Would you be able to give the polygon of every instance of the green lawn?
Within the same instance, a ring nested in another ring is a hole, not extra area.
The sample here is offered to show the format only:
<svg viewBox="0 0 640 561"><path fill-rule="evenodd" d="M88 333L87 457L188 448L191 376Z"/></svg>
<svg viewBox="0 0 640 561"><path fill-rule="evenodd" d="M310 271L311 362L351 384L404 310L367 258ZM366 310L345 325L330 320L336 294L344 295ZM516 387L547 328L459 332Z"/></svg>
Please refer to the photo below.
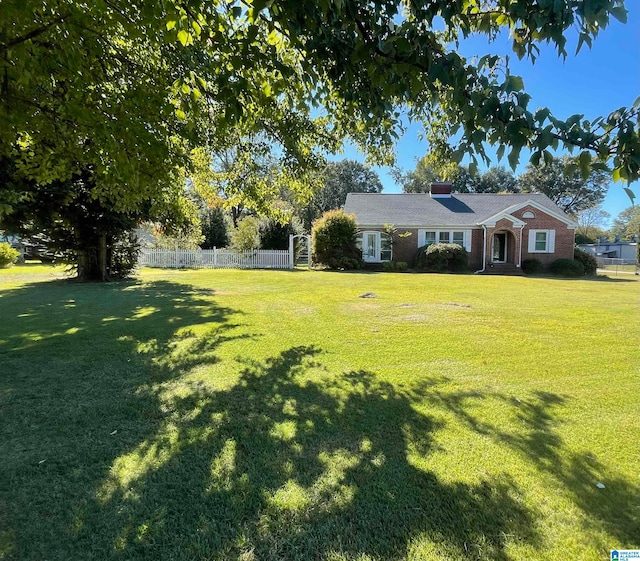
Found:
<svg viewBox="0 0 640 561"><path fill-rule="evenodd" d="M143 271L135 282L82 285L56 279L61 270L32 265L0 271L0 560L277 560L605 560L611 549L640 547L639 283L634 276L565 281L545 278L268 271ZM358 298L369 291L378 298Z"/></svg>

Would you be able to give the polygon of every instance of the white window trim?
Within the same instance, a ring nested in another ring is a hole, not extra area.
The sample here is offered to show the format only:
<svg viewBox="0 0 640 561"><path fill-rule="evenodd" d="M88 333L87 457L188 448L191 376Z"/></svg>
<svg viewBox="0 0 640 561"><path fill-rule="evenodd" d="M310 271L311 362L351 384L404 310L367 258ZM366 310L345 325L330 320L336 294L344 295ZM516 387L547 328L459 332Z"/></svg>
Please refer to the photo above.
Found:
<svg viewBox="0 0 640 561"><path fill-rule="evenodd" d="M426 232L435 232L436 236L434 243L440 243L440 232L449 232L449 243L453 243L453 236L454 232L458 233L463 232L463 247L467 252L471 252L471 236L472 238L471 230L457 229L450 229L441 227L439 228L435 227L431 228L418 229L418 247L423 247L426 243Z"/></svg>
<svg viewBox="0 0 640 561"><path fill-rule="evenodd" d="M555 230L551 229L550 230L534 229L529 230L528 247L528 253L544 253L546 254L555 253ZM536 246L536 233L545 233L546 237L546 246L544 250L537 250L535 246Z"/></svg>

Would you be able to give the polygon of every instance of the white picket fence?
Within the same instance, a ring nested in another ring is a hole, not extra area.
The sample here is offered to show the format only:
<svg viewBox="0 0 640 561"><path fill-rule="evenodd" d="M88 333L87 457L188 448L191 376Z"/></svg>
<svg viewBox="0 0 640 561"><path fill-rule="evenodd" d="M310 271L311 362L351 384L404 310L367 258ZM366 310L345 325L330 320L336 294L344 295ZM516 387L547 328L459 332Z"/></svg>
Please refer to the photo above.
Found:
<svg viewBox="0 0 640 561"><path fill-rule="evenodd" d="M244 269L286 269L293 268L293 263L290 251L286 250L257 250L238 252L225 249L215 249L209 250L187 250L179 249L173 250L145 249L140 253L139 266L170 268L179 268L210 269L221 268Z"/></svg>

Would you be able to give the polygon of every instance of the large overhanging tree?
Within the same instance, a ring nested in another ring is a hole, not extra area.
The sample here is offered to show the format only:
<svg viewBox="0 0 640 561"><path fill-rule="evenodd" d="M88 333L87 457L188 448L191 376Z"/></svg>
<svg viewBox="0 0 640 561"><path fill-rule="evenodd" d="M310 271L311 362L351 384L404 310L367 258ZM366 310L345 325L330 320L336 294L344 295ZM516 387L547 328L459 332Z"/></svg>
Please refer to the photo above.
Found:
<svg viewBox="0 0 640 561"><path fill-rule="evenodd" d="M168 171L187 166L191 148L202 146L219 151L230 139L258 134L279 148L284 157L302 166L317 162L316 153L333 149L347 136L377 158L388 157L399 132L401 112L425 124L432 149L459 160L465 152L484 159L487 145L493 145L515 165L523 148L531 149L533 163L550 159L552 150L562 145L576 148L585 175L592 166L609 166L615 179L635 180L640 173L639 103L590 122L578 115L560 119L545 109L531 111L521 78L510 74L503 61L490 54L468 61L456 52L457 42L474 32L491 37L508 28L516 55L535 59L539 44L550 41L564 57L567 31L577 27L580 43L589 44L613 17L624 21L627 15L621 0L406 0L319 0L315 2L259 0L145 2L141 0L44 1L3 0L0 15L0 155L13 162L21 184L34 186L22 192L3 189L0 213L12 213L17 200L28 200L35 190L54 181L67 181L91 169L90 195L114 212L132 211L173 191Z"/></svg>

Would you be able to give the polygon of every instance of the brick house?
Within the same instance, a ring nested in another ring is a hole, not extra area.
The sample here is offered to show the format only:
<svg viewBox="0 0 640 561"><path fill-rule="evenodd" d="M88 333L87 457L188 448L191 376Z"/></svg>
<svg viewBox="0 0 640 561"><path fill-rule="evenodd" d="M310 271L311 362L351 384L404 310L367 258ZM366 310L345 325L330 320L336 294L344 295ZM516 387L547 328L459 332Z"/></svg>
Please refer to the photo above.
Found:
<svg viewBox="0 0 640 561"><path fill-rule="evenodd" d="M347 195L344 212L355 216L361 235L363 257L366 263L381 263L387 261L403 261L412 266L419 247L433 243L458 243L466 249L469 255L469 267L478 272L492 270L517 274L523 261L532 258L538 259L546 266L560 258L573 258L576 223L545 195L532 193L502 194L453 194L451 183L433 183L428 194L375 194L351 193ZM385 224L395 226L396 232L391 241L385 233Z"/></svg>

